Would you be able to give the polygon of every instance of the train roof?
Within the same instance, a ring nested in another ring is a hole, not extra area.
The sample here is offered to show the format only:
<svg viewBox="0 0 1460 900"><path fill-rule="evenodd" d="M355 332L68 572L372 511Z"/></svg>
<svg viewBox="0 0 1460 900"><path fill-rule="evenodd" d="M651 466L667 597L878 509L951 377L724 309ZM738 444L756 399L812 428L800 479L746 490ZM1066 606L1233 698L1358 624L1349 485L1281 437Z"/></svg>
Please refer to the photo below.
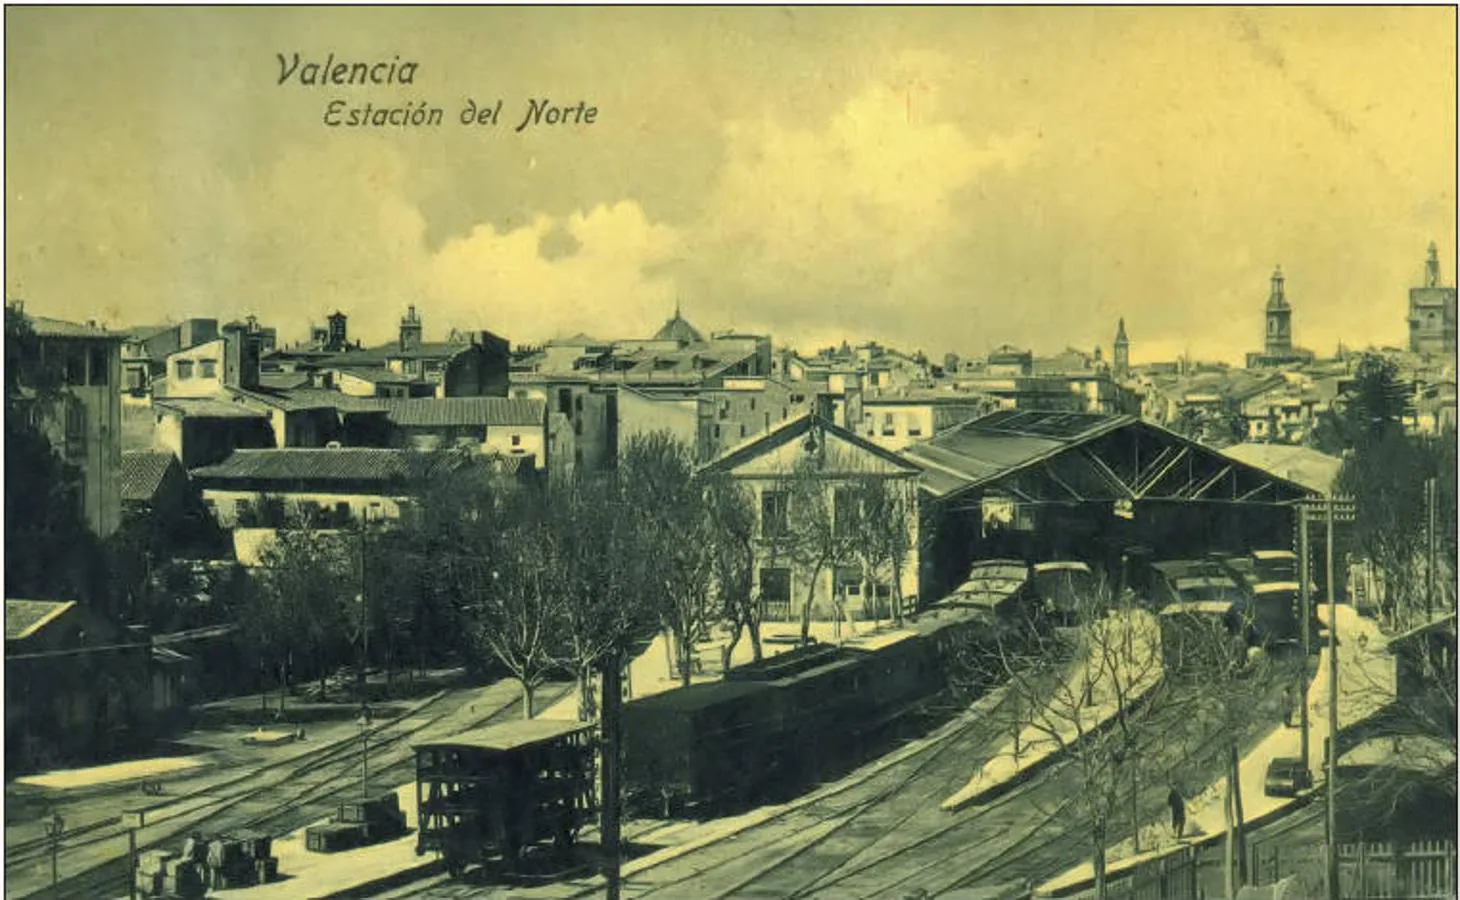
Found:
<svg viewBox="0 0 1460 900"><path fill-rule="evenodd" d="M1220 564L1213 559L1188 559L1186 560L1166 560L1150 564L1152 569L1169 578L1197 575L1220 571Z"/></svg>
<svg viewBox="0 0 1460 900"><path fill-rule="evenodd" d="M1092 570L1086 562L1072 561L1051 561L1036 563L1033 567L1033 571L1036 575L1050 572L1075 571L1092 574Z"/></svg>
<svg viewBox="0 0 1460 900"><path fill-rule="evenodd" d="M1161 609L1161 615L1166 616L1185 614L1225 615L1231 612L1236 608L1236 604L1226 601L1191 601L1171 604Z"/></svg>
<svg viewBox="0 0 1460 900"><path fill-rule="evenodd" d="M833 644L812 643L777 654L767 656L760 660L731 667L724 675L726 681L771 681L786 677L792 674L821 666L843 655L839 647Z"/></svg>
<svg viewBox="0 0 1460 900"><path fill-rule="evenodd" d="M770 689L766 682L758 680L726 680L724 681L708 682L672 689L635 699L625 706L638 711L651 711L692 712L752 694L765 692Z"/></svg>
<svg viewBox="0 0 1460 900"><path fill-rule="evenodd" d="M856 655L843 653L815 667L795 672L769 683L782 687L819 677L830 671L860 666L862 662Z"/></svg>
<svg viewBox="0 0 1460 900"><path fill-rule="evenodd" d="M922 610L909 619L907 627L923 634L942 629L951 625L973 619L988 622L996 621L993 611L983 606L962 602L955 596L950 595Z"/></svg>
<svg viewBox="0 0 1460 900"><path fill-rule="evenodd" d="M1179 591L1202 588L1230 588L1236 586L1231 578L1223 575L1211 574L1183 576L1174 578L1174 587Z"/></svg>
<svg viewBox="0 0 1460 900"><path fill-rule="evenodd" d="M437 749L460 748L493 751L507 751L549 742L574 733L593 729L593 724L570 720L533 719L490 726L461 733L450 738L416 745L416 749Z"/></svg>
<svg viewBox="0 0 1460 900"><path fill-rule="evenodd" d="M1297 553L1287 550L1256 550L1251 552L1251 557L1256 560L1266 561L1271 560L1297 560Z"/></svg>
<svg viewBox="0 0 1460 900"><path fill-rule="evenodd" d="M1259 595L1272 593L1287 592L1296 592L1300 590L1300 585L1296 582L1267 582L1253 585L1251 589L1254 593Z"/></svg>
<svg viewBox="0 0 1460 900"><path fill-rule="evenodd" d="M875 632L854 637L846 641L843 645L848 650L867 652L875 652L918 636L918 632L907 627L894 630Z"/></svg>

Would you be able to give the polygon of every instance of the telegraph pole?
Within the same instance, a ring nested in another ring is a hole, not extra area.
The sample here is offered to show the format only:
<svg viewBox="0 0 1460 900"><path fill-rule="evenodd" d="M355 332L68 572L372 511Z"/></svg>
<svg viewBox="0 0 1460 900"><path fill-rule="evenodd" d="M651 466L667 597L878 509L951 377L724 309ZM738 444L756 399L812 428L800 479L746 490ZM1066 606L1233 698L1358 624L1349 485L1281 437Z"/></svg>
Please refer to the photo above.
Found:
<svg viewBox="0 0 1460 900"><path fill-rule="evenodd" d="M1426 574L1425 597L1426 623L1433 619L1434 596L1437 585L1436 573L1437 563L1436 555L1437 539L1437 481L1432 477L1425 480L1426 540Z"/></svg>
<svg viewBox="0 0 1460 900"><path fill-rule="evenodd" d="M603 694L601 707L602 755L601 781L602 789L601 834L606 895L607 900L620 900L620 811L621 797L619 763L623 659L618 650L609 652L602 669L602 688Z"/></svg>
<svg viewBox="0 0 1460 900"><path fill-rule="evenodd" d="M1341 900L1337 851L1337 781L1336 777L1338 748L1338 686L1336 594L1334 588L1334 499L1329 496L1326 510L1326 586L1329 614L1328 633L1329 655L1329 695L1328 710L1329 728L1327 761L1328 807L1327 811L1328 827L1327 868L1329 900Z"/></svg>
<svg viewBox="0 0 1460 900"><path fill-rule="evenodd" d="M1327 779L1329 783L1329 852L1326 859L1329 864L1329 900L1340 900L1339 887L1339 601L1333 587L1333 522L1353 522L1355 508L1351 500L1335 501L1330 496L1327 505L1327 532L1324 536L1327 552L1327 591L1329 595L1329 743Z"/></svg>
<svg viewBox="0 0 1460 900"><path fill-rule="evenodd" d="M1309 712L1307 699L1308 685L1307 673L1308 657L1311 651L1310 621L1312 617L1309 559L1308 507L1299 505L1299 566L1302 626L1303 659L1299 674L1300 684L1299 697L1300 709L1301 755L1305 769L1309 766Z"/></svg>
<svg viewBox="0 0 1460 900"><path fill-rule="evenodd" d="M362 654L359 681L362 710L360 721L362 746L361 793L362 802L369 802L368 777L369 730L372 722L372 717L368 694L368 679L367 675L369 623L365 578L365 533L363 522L358 535L358 581L359 593L357 597L360 609L360 624L362 639Z"/></svg>

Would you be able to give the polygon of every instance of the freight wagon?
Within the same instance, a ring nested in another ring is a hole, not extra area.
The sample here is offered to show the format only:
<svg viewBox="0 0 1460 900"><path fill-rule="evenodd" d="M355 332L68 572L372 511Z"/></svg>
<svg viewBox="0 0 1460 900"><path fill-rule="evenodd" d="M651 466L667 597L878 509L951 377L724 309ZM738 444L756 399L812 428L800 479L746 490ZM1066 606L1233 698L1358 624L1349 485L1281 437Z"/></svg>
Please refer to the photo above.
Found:
<svg viewBox="0 0 1460 900"><path fill-rule="evenodd" d="M926 612L910 620L905 628L839 646L815 644L728 671L723 682L695 685L631 701L623 709L623 760L626 791L631 809L651 816L714 815L753 804L786 799L850 761L858 760L906 715L948 687L947 665L953 654L967 652L969 646L1002 635L1007 626L981 610L950 606Z"/></svg>
<svg viewBox="0 0 1460 900"><path fill-rule="evenodd" d="M531 848L546 845L565 851L595 814L595 746L592 726L581 723L532 720L483 728L415 747L418 819L417 855L433 852L443 855L449 873L457 875L467 866L499 855L512 864Z"/></svg>

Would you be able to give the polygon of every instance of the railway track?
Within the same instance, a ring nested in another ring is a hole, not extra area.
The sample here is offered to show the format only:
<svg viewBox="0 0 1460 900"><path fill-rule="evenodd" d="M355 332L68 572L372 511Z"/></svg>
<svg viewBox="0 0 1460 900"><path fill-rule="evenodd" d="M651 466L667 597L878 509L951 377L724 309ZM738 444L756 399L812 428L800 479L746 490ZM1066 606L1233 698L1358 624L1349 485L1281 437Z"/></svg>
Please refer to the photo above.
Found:
<svg viewBox="0 0 1460 900"><path fill-rule="evenodd" d="M965 887L1008 886L1010 895L1021 896L1034 883L1089 859L1089 832L1070 808L1082 790L1078 773L1065 759L1057 760L991 801L949 815L937 802L964 784L981 751L978 721L991 719L991 708L920 746L918 751L866 776L823 790L732 835L715 838L692 850L635 870L620 886L623 897L893 898L922 895L930 897ZM1181 763L1215 773L1220 769L1225 734L1214 729L1202 742L1183 748ZM490 884L450 884L439 878L434 885L419 884L391 896L496 896ZM549 891L514 890L510 896L587 897L602 890L597 878L554 884ZM1141 823L1158 820L1165 798L1165 785L1150 784L1138 797ZM1129 837L1130 822L1112 821L1108 842ZM1243 743L1252 745L1266 729L1254 723ZM1128 792L1115 808L1128 809Z"/></svg>
<svg viewBox="0 0 1460 900"><path fill-rule="evenodd" d="M328 815L339 793L358 783L362 749L358 738L349 738L297 757L253 769L227 781L171 798L170 807L193 804L138 831L137 849L171 848L188 834L264 829L280 835ZM381 785L411 766L410 741L431 736L436 730L448 735L504 720L520 708L520 698L494 703L488 713L460 722L461 709L447 710L421 720L422 707L375 727L370 736L371 779ZM108 841L116 841L115 854L61 880L54 890L48 885L30 890L6 894L42 899L104 896L127 888L126 831L120 827L120 816L98 821L77 840L61 841L62 854L100 853ZM50 842L42 840L38 854L33 846L28 858L13 865L7 852L7 872L13 875L45 866ZM544 697L550 704L572 688L566 685Z"/></svg>
<svg viewBox="0 0 1460 900"><path fill-rule="evenodd" d="M352 736L324 744L298 755L265 763L235 776L172 795L148 808L150 819L160 822L173 817L178 813L167 814L167 810L198 803L217 803L252 779L288 770L288 778L301 775L349 756L351 752L358 754L359 736ZM68 828L59 846L62 852L80 849L91 844L124 834L120 827L121 817L117 815L102 818L83 825ZM7 846L6 863L7 870L17 863L23 863L50 852L50 841L46 836L12 843ZM371 730L372 740L378 740L380 734L394 727L403 720L419 716L424 710L440 701L444 694L439 692L406 713L377 723ZM112 834L96 834L113 827L118 829Z"/></svg>
<svg viewBox="0 0 1460 900"><path fill-rule="evenodd" d="M674 895L675 889L692 889L696 896L801 898L898 897L924 892L931 897L961 887L1028 883L1075 864L1087 856L1088 837L1078 825L1080 817L1065 815L1082 788L1063 759L992 801L956 814L950 822L935 802L958 785L937 779L935 769L920 779L936 761L936 754L910 773L896 791L877 791L861 808L823 809L821 818L800 823L801 827L751 848L729 847L716 858L697 860L696 870L631 896ZM1187 755L1189 760L1204 760L1207 767L1218 765L1225 742L1223 734L1215 731ZM1143 791L1143 809L1159 810L1164 798L1162 791Z"/></svg>
<svg viewBox="0 0 1460 900"><path fill-rule="evenodd" d="M677 877L646 882L642 876L653 869L642 870L623 884L624 897L683 896L682 889L691 881L696 897L744 896L753 883L797 861L839 835L852 834L857 841L879 833L914 814L911 808L944 790L951 780L967 780L969 756L987 752L987 745L998 739L997 726L990 721L1003 703L1002 691L990 694L946 732L931 739L911 755L848 785L838 785L815 796L811 801L779 812L753 828L761 836L771 829L771 837L748 849L734 836L695 852L693 869ZM788 896L783 890L773 896Z"/></svg>

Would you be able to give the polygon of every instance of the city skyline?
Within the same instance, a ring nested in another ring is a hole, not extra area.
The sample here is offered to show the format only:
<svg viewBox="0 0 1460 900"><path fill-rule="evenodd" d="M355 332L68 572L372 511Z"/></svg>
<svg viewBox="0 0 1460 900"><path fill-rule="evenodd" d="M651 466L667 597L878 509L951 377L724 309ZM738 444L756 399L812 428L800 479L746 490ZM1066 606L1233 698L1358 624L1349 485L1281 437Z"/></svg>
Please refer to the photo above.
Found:
<svg viewBox="0 0 1460 900"><path fill-rule="evenodd" d="M596 9L72 10L7 9L7 293L41 315L133 325L197 314L227 319L254 313L290 343L337 307L366 344L390 340L408 303L421 310L428 340L454 328L487 328L523 344L582 331L608 338L651 335L677 307L702 330L758 330L807 352L845 339L972 356L1009 342L1044 352L1108 345L1124 317L1134 363L1180 356L1235 361L1260 346L1269 275L1279 263L1288 281L1295 343L1326 356L1340 343L1405 346L1406 291L1422 282L1426 246L1438 243L1445 284L1455 273L1454 10L1436 9ZM324 124L338 99L345 107L441 108L440 126L360 128ZM376 83L320 85L304 77L311 61L328 71L336 60L386 66ZM577 124L517 126L542 97L579 112ZM468 97L481 109L502 101L497 124L459 124Z"/></svg>

